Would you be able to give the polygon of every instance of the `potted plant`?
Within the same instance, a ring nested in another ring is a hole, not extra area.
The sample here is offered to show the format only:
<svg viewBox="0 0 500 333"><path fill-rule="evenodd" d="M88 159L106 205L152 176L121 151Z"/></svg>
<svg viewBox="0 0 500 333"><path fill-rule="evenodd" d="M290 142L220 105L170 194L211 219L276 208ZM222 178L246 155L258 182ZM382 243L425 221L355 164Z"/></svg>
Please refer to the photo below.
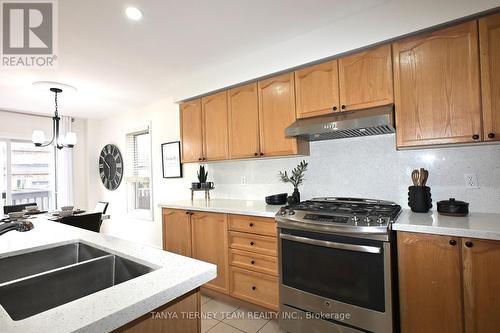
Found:
<svg viewBox="0 0 500 333"><path fill-rule="evenodd" d="M204 165L200 165L199 167L199 171L197 173L198 178L200 186L200 188L204 189L212 187L210 183L207 183L208 171L205 170L205 166Z"/></svg>
<svg viewBox="0 0 500 333"><path fill-rule="evenodd" d="M291 171L291 175L289 176L286 170L284 172L280 171L279 173L280 179L283 183L290 183L294 186L294 190L292 196L288 198L294 202L300 202L300 193L298 188L302 183L304 179L304 173L307 171L308 163L304 160L297 165L298 166Z"/></svg>

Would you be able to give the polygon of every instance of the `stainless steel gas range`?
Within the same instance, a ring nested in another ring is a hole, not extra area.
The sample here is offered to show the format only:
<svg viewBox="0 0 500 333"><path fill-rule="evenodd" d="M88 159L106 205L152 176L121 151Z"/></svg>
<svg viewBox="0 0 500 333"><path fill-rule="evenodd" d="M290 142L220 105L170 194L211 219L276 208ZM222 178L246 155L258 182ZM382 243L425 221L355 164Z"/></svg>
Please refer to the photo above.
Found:
<svg viewBox="0 0 500 333"><path fill-rule="evenodd" d="M276 215L279 232L280 308L280 327L288 332L294 333L359 332L378 332L389 333L397 331L397 294L395 244L391 226L401 211L401 207L392 202L377 200L349 198L327 198L314 199L282 208Z"/></svg>

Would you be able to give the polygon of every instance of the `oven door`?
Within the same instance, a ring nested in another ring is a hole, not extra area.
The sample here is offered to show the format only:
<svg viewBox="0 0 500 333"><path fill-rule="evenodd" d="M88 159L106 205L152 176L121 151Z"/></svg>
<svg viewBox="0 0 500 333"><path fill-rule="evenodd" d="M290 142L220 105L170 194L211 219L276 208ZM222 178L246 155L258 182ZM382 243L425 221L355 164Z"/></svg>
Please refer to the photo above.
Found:
<svg viewBox="0 0 500 333"><path fill-rule="evenodd" d="M335 314L328 317L332 322L336 322L335 318L341 318L338 324L352 326L374 332L392 332L392 306L390 244L387 242L289 229L280 229L280 303L284 306L290 306L307 312Z"/></svg>

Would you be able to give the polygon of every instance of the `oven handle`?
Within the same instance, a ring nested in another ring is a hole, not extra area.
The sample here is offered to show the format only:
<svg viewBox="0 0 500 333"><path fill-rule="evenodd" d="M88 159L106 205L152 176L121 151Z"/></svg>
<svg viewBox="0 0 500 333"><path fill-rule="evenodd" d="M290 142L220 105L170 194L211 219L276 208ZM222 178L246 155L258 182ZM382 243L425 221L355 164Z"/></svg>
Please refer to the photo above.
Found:
<svg viewBox="0 0 500 333"><path fill-rule="evenodd" d="M377 247L370 246L349 244L334 242L313 239L297 236L286 234L280 234L280 238L283 239L303 243L325 247L344 250L369 253L380 254L381 252L381 248Z"/></svg>

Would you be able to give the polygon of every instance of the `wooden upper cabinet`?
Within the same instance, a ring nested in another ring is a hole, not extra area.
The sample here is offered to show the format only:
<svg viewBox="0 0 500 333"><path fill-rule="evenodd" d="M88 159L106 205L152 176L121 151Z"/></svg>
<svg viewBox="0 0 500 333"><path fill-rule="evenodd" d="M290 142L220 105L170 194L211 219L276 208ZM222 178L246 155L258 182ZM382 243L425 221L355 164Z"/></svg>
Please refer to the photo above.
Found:
<svg viewBox="0 0 500 333"><path fill-rule="evenodd" d="M482 136L481 117L479 67L477 22L473 21L442 30L409 38L393 44L397 145L401 147L439 144L462 143L480 141Z"/></svg>
<svg viewBox="0 0 500 333"><path fill-rule="evenodd" d="M340 98L341 111L345 111L378 106L393 103L394 99L393 94L393 77L392 68L391 45L385 45L380 47L357 53L338 59L339 76Z"/></svg>
<svg viewBox="0 0 500 333"><path fill-rule="evenodd" d="M198 162L203 156L203 142L202 123L201 100L197 99L191 101L185 102L180 105L180 119L181 129L182 151L182 162Z"/></svg>
<svg viewBox="0 0 500 333"><path fill-rule="evenodd" d="M230 89L227 94L228 102L228 107L229 155L230 158L243 158L259 156L260 151L259 140L259 123L258 104L257 83L250 84Z"/></svg>
<svg viewBox="0 0 500 333"><path fill-rule="evenodd" d="M227 92L223 91L206 97L202 97L203 140L204 154L205 159L210 160L222 160L228 158L228 123L227 100Z"/></svg>
<svg viewBox="0 0 500 333"><path fill-rule="evenodd" d="M483 118L484 140L489 141L500 140L500 14L496 14L491 16L485 17L479 20L480 57L481 61L482 99Z"/></svg>
<svg viewBox="0 0 500 333"><path fill-rule="evenodd" d="M193 245L192 252L194 258L217 265L217 277L206 284L205 286L224 293L229 293L229 278L227 222L227 214L195 212L191 215L192 231L192 241Z"/></svg>
<svg viewBox="0 0 500 333"><path fill-rule="evenodd" d="M264 80L258 82L259 111L261 155L266 156L272 156L296 154L298 150L297 140L293 138L285 138L285 129L296 120L295 101L294 72L291 72Z"/></svg>
<svg viewBox="0 0 500 333"><path fill-rule="evenodd" d="M331 61L300 69L294 72L295 76L296 110L297 118L302 118L332 113L340 110L339 97L338 65L336 60Z"/></svg>
<svg viewBox="0 0 500 333"><path fill-rule="evenodd" d="M452 237L414 233L398 232L398 260L401 326L401 332L408 333L419 333L464 332L463 321L462 290L460 248L460 239Z"/></svg>
<svg viewBox="0 0 500 333"><path fill-rule="evenodd" d="M462 247L464 290L465 315L466 331L469 333L498 332L500 325L500 278L500 241L494 241L463 238L461 243Z"/></svg>
<svg viewBox="0 0 500 333"><path fill-rule="evenodd" d="M192 250L191 227L190 216L187 212L183 210L163 209L162 214L163 222L163 250L173 252L181 255L188 256L192 255L191 248Z"/></svg>

